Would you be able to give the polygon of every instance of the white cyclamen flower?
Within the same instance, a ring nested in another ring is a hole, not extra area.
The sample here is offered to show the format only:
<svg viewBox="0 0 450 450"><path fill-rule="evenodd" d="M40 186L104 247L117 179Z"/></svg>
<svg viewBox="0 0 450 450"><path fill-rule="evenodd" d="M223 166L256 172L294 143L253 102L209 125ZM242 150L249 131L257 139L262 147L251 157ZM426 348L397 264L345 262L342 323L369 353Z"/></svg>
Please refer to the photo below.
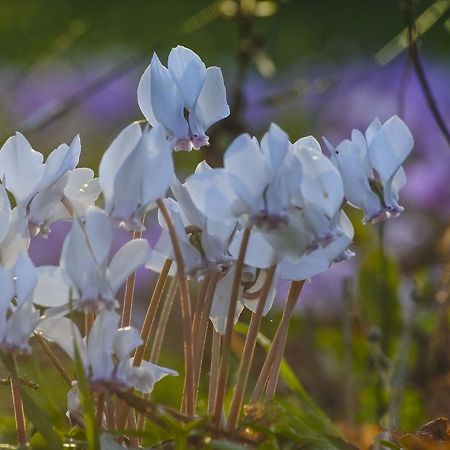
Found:
<svg viewBox="0 0 450 450"><path fill-rule="evenodd" d="M26 208L29 224L35 228L37 233L41 228L45 234L50 223L58 219L57 208L63 206L59 204L65 193L65 189L74 170L78 163L81 149L79 136L75 137L70 145L62 144L49 155L44 163L42 154L34 150L24 136L20 132L9 138L0 151L0 176L4 182L6 189L14 195L17 205Z"/></svg>
<svg viewBox="0 0 450 450"><path fill-rule="evenodd" d="M171 149L161 126L142 131L139 124L133 123L127 127L116 137L103 156L99 168L100 185L104 195L106 212L113 218L128 228L136 228L141 227L142 217L157 199L164 197L174 174L174 170Z"/></svg>
<svg viewBox="0 0 450 450"><path fill-rule="evenodd" d="M170 369L158 366L147 361L143 361L140 367L134 367L131 355L136 348L143 343L138 330L133 327L118 328L120 317L115 311L102 310L97 316L87 338L82 338L78 329L72 321L65 317L54 317L43 320L38 329L46 339L56 342L71 358L75 359L75 346L77 346L87 377L93 390L102 391L122 391L133 388L145 393L151 392L155 383L168 375L177 376L177 372Z"/></svg>
<svg viewBox="0 0 450 450"><path fill-rule="evenodd" d="M14 265L19 254L27 251L30 241L25 210L22 206L18 206L12 210L9 201L5 188L0 183L0 267L10 267Z"/></svg>
<svg viewBox="0 0 450 450"><path fill-rule="evenodd" d="M110 255L113 237L112 232L112 224L103 211L95 207L91 207L87 212L85 227L78 221L74 221L72 227L63 244L60 261L60 266L43 266L38 269L39 275L39 280L33 300L38 305L49 307L58 307L68 304L71 299L76 301L74 307L84 310L92 310L97 311L103 308L111 309L119 306L116 297L117 292L128 276L149 259L150 255L150 248L146 239L134 239L126 244L110 259Z"/></svg>
<svg viewBox="0 0 450 450"><path fill-rule="evenodd" d="M255 225L260 228L271 230L288 223L293 195L299 188L302 174L300 162L293 152L287 134L273 123L259 144L256 138L251 138L248 134L244 134L235 139L224 155L224 168L215 169L194 174L185 182L195 204L204 215L214 220L229 222L239 221L243 225Z"/></svg>
<svg viewBox="0 0 450 450"><path fill-rule="evenodd" d="M367 130L365 136L357 130L353 130L351 140L346 140L342 142L334 149L329 145L332 155L331 159L340 172L344 183L344 190L346 199L351 205L364 210L364 223L374 222L398 215L404 209L398 204L400 190L406 183L406 178L402 165L413 148L413 138L408 128L400 118L393 116L383 124L378 119L374 120Z"/></svg>
<svg viewBox="0 0 450 450"><path fill-rule="evenodd" d="M327 158L322 153L320 145L312 136L299 139L293 146L294 151L298 156L302 165L303 175L300 187L300 194L296 200L301 207L307 228L313 233L314 238L309 245L312 249L320 245L326 245L342 233L338 226L341 208L344 198L344 192L342 179L339 172Z"/></svg>
<svg viewBox="0 0 450 450"><path fill-rule="evenodd" d="M138 87L138 103L145 117L151 125L161 124L165 129L173 149L184 150L198 149L202 146L208 144L208 136L204 133L214 123L228 116L230 111L226 99L226 93L221 70L217 67L206 67L202 60L193 51L181 46L172 49L169 55L167 68L162 65L157 55L154 54L150 64L143 74Z"/></svg>
<svg viewBox="0 0 450 450"><path fill-rule="evenodd" d="M233 260L229 253L229 243L236 226L234 222L227 223L211 220L199 211L192 200L189 189L185 184L181 184L175 176L171 186L176 201L169 199L165 201L167 207L171 214L180 243L184 262L187 273L200 275L206 272L221 270L223 266L229 265ZM154 248L147 267L155 271L160 272L165 259L174 260L173 246L169 236L166 222L159 211L158 218L163 231ZM204 161L198 165L196 172L212 170ZM171 274L175 273L177 264L173 263L171 267Z"/></svg>
<svg viewBox="0 0 450 450"><path fill-rule="evenodd" d="M33 292L37 282L37 277L36 268L26 253L21 253L17 259L15 265L9 268L0 267L0 347L6 351L23 352L27 353L31 351L28 340L33 331L40 320L39 313L33 306L32 301Z"/></svg>

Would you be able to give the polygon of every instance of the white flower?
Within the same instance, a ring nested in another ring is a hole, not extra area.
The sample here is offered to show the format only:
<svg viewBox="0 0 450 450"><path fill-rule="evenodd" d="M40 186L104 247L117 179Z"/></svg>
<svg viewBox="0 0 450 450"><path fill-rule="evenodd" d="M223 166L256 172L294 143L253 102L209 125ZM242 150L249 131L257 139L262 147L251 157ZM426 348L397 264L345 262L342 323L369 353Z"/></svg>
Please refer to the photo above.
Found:
<svg viewBox="0 0 450 450"><path fill-rule="evenodd" d="M306 225L314 235L314 239L308 245L313 248L319 245L326 245L341 234L338 225L340 211L344 198L343 182L338 171L329 160L322 153L319 143L311 136L299 139L294 145L294 151L298 156L302 164L303 175L300 187L300 195L297 202L302 209Z"/></svg>
<svg viewBox="0 0 450 450"><path fill-rule="evenodd" d="M145 117L151 125L161 124L164 128L172 146L177 150L185 150L198 149L202 146L208 144L208 136L204 133L211 125L229 115L229 109L226 99L226 93L221 70L217 67L206 68L200 57L191 50L184 47L180 46L172 49L168 58L168 68L164 67L155 53L150 64L143 74L138 87L138 103Z"/></svg>
<svg viewBox="0 0 450 450"><path fill-rule="evenodd" d="M173 177L174 169L170 147L160 126L142 131L139 124L133 123L124 129L111 144L103 156L99 168L100 184L105 200L105 210L113 218L128 228L137 228L141 226L143 215L157 199L164 197Z"/></svg>
<svg viewBox="0 0 450 450"><path fill-rule="evenodd" d="M14 265L20 253L27 251L30 241L28 230L28 224L24 207L18 206L11 211L9 200L4 186L0 184L0 267L10 267Z"/></svg>
<svg viewBox="0 0 450 450"><path fill-rule="evenodd" d="M78 205L73 211L77 217L82 216L89 205L93 204L99 194L97 181L93 179L93 172L89 169L76 169L79 159L81 148L80 137L76 136L70 145L62 144L49 155L44 163L42 154L34 150L24 136L17 132L15 136L9 138L0 151L0 174L7 189L14 195L17 205L25 210L29 225L34 234L42 233L46 237L50 225L57 220L68 219L72 217L60 201L65 197Z"/></svg>
<svg viewBox="0 0 450 450"><path fill-rule="evenodd" d="M9 268L0 267L0 347L8 351L18 351L27 353L31 351L28 341L29 337L40 320L39 313L33 306L31 300L37 281L37 277L36 268L26 253L21 253L18 257L15 265Z"/></svg>
<svg viewBox="0 0 450 450"><path fill-rule="evenodd" d="M187 179L186 185L190 192L195 204L203 214L214 220L229 222L239 220L242 225L252 225L269 230L288 224L293 194L299 189L302 174L299 160L294 154L287 135L273 123L261 141L261 146L256 139L244 134L235 139L224 155L224 168L197 173Z"/></svg>
<svg viewBox="0 0 450 450"><path fill-rule="evenodd" d="M142 342L138 330L133 327L118 328L120 317L115 311L102 310L97 316L87 338L82 338L78 329L71 320L65 317L54 317L43 320L38 329L48 340L56 342L71 358L75 360L75 345L77 346L86 374L92 389L99 391L121 391L133 388L146 393L151 392L155 383L168 375L179 375L175 371L155 365L147 361L143 361L140 367L134 367L131 354Z"/></svg>
<svg viewBox="0 0 450 450"><path fill-rule="evenodd" d="M171 214L180 243L186 270L188 274L200 274L207 272L220 270L224 266L229 265L233 260L229 253L229 244L236 226L235 222L225 223L209 219L199 211L192 200L190 190L185 184L181 184L175 176L171 186L176 201L169 199L165 201L167 207ZM153 250L151 258L146 266L159 273L165 259L174 260L173 248L167 228L166 222L159 211L158 219L162 229L161 235ZM198 166L196 172L213 170L203 161ZM176 263L171 265L171 275L176 272Z"/></svg>
<svg viewBox="0 0 450 450"><path fill-rule="evenodd" d="M400 189L405 185L406 179L402 164L410 153L413 147L413 138L408 128L400 118L393 116L383 124L376 118L368 128L365 137L357 130L353 130L351 140L346 140L342 142L334 149L329 145L332 155L331 159L340 172L344 183L345 197L350 204L364 210L364 223L374 222L398 215L403 209L398 203Z"/></svg>
<svg viewBox="0 0 450 450"><path fill-rule="evenodd" d="M70 300L76 300L76 308L98 311L104 307L110 309L117 306L116 293L129 275L150 258L150 249L147 241L143 239L135 239L122 246L110 261L109 257L112 244L112 226L108 218L103 211L92 206L87 212L85 229L79 221L74 221L71 229L64 242L60 260L60 267L48 266L39 267L39 280L33 300L38 305L50 307L57 307L68 304Z"/></svg>

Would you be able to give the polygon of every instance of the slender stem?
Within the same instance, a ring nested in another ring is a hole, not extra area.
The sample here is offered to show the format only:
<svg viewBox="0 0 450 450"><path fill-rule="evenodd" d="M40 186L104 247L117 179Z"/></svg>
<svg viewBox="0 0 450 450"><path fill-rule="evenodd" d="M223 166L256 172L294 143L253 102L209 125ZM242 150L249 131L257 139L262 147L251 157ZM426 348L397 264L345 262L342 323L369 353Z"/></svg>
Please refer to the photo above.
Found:
<svg viewBox="0 0 450 450"><path fill-rule="evenodd" d="M140 366L147 348L152 327L154 323L157 310L161 300L164 289L166 284L172 261L167 259L164 263L151 297L143 324L141 330L141 338L144 343L137 348L133 361L133 365L136 367Z"/></svg>
<svg viewBox="0 0 450 450"><path fill-rule="evenodd" d="M132 310L135 288L136 276L136 272L134 270L128 278L126 283L124 297L122 312L121 323L121 328L125 327L130 326L131 322ZM142 238L144 221L145 221L145 214L142 219L142 226L140 230L133 230L132 240Z"/></svg>
<svg viewBox="0 0 450 450"><path fill-rule="evenodd" d="M97 428L100 430L102 428L103 422L103 418L105 410L105 392L100 392L97 397L96 414L96 420Z"/></svg>
<svg viewBox="0 0 450 450"><path fill-rule="evenodd" d="M84 322L85 332L85 336L88 336L89 334L95 319L95 317L94 312L90 311L85 311L84 314Z"/></svg>
<svg viewBox="0 0 450 450"><path fill-rule="evenodd" d="M277 355L280 352L283 330L285 326L287 316L291 307L290 304L293 298L296 303L303 282L292 282L288 294L283 315L265 360L251 398L250 403L254 403L260 399L269 377ZM297 283L301 283L300 289ZM289 320L287 320L287 325L289 324Z"/></svg>
<svg viewBox="0 0 450 450"><path fill-rule="evenodd" d="M149 360L153 363L157 364L162 347L162 345L167 327L168 321L172 308L173 304L175 300L178 286L178 281L175 276L172 281L161 312L158 325L155 334Z"/></svg>
<svg viewBox="0 0 450 450"><path fill-rule="evenodd" d="M284 312L280 324L280 328L281 332L279 341L277 347L274 360L267 384L266 393L266 399L271 400L274 396L278 382L280 367L287 339L289 323L295 308L299 296L303 287L304 281L293 281L289 291Z"/></svg>
<svg viewBox="0 0 450 450"><path fill-rule="evenodd" d="M11 374L10 382L16 425L17 431L18 447L22 449L27 448L26 424L21 393L20 389L20 382L18 378L18 372L17 361L13 352L12 355L12 359L15 369L15 373Z"/></svg>
<svg viewBox="0 0 450 450"><path fill-rule="evenodd" d="M253 358L257 338L257 334L260 326L264 309L272 284L275 272L276 266L272 266L268 271L264 283L259 301L255 312L252 316L240 364L237 381L231 404L227 427L230 432L235 430L239 419L239 415L242 405L251 365Z"/></svg>
<svg viewBox="0 0 450 450"><path fill-rule="evenodd" d="M211 359L210 382L209 386L208 405L208 415L211 416L213 415L215 407L215 401L217 394L217 388L219 369L220 359L221 339L221 335L213 329L212 338Z"/></svg>
<svg viewBox="0 0 450 450"><path fill-rule="evenodd" d="M193 416L195 408L195 384L194 357L191 325L191 313L190 296L188 282L185 271L183 256L177 234L170 214L163 200L158 199L157 204L165 220L172 243L177 265L177 273L180 290L182 317L183 324L184 344L185 374L186 396L186 413Z"/></svg>
<svg viewBox="0 0 450 450"><path fill-rule="evenodd" d="M244 230L236 266L234 278L231 293L225 331L223 339L221 363L217 389L217 397L215 401L215 407L213 417L213 423L218 427L220 426L228 375L228 369L231 350L231 344L234 320L240 285L245 256L251 231L250 228L245 228Z"/></svg>
<svg viewBox="0 0 450 450"><path fill-rule="evenodd" d="M192 329L192 333L194 341L194 348L197 349L196 344L198 336L199 325L203 314L203 310L205 306L206 297L211 278L212 278L212 274L208 273L205 277L201 285L201 287L196 300L195 306L195 310L193 316Z"/></svg>
<svg viewBox="0 0 450 450"><path fill-rule="evenodd" d="M115 412L115 408L112 396L108 393L106 396L106 418L108 429L113 430L117 429L116 428Z"/></svg>
<svg viewBox="0 0 450 450"><path fill-rule="evenodd" d="M204 349L206 341L210 312L213 299L218 280L219 275L218 271L211 276L204 300L204 306L201 312L201 316L198 324L195 330L197 331L195 338L195 364L196 386L196 404L197 402L199 385L200 381L200 377L203 359Z"/></svg>
<svg viewBox="0 0 450 450"><path fill-rule="evenodd" d="M35 332L34 335L37 341L41 346L48 356L56 368L70 387L72 383L72 380L63 366L51 348L45 340L40 334Z"/></svg>

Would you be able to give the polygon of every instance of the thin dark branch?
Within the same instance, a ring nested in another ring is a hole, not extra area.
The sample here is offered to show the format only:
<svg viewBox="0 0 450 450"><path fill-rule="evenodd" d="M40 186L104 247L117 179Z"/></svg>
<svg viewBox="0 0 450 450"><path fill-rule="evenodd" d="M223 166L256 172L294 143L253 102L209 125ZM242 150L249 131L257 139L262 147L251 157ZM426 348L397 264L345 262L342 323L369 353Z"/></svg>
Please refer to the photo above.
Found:
<svg viewBox="0 0 450 450"><path fill-rule="evenodd" d="M428 106L433 116L447 143L450 148L450 132L446 124L438 107L429 83L418 51L417 42L415 35L413 13L413 0L405 0L405 19L408 32L408 52L416 74L425 97Z"/></svg>

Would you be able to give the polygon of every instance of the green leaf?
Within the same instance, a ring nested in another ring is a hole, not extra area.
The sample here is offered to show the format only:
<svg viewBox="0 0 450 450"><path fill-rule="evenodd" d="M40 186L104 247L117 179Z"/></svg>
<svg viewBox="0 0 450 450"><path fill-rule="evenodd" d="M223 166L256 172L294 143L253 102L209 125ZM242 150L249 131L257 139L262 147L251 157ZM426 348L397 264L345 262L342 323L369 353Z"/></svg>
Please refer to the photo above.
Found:
<svg viewBox="0 0 450 450"><path fill-rule="evenodd" d="M86 438L88 442L88 446L89 450L100 450L100 442L96 422L96 417L94 403L92 393L90 389L89 384L84 372L84 369L78 347L74 341L75 364L76 368L78 386L80 393L81 404L83 409L86 433Z"/></svg>
<svg viewBox="0 0 450 450"><path fill-rule="evenodd" d="M32 423L34 427L38 430L45 440L47 445L45 448L58 450L62 448L63 444L58 434L54 431L52 422L49 417L46 411L41 408L28 394L20 384L20 389L24 410L27 417ZM3 363L12 377L17 379L18 376L15 365L12 359L11 355L0 352L0 355Z"/></svg>
<svg viewBox="0 0 450 450"><path fill-rule="evenodd" d="M202 448L205 448L203 449L220 450L245 450L248 448L238 444L230 441L216 440L212 440Z"/></svg>
<svg viewBox="0 0 450 450"><path fill-rule="evenodd" d="M382 439L377 442L382 446L389 448L393 450L402 450L402 448L398 445L395 443L391 441Z"/></svg>

